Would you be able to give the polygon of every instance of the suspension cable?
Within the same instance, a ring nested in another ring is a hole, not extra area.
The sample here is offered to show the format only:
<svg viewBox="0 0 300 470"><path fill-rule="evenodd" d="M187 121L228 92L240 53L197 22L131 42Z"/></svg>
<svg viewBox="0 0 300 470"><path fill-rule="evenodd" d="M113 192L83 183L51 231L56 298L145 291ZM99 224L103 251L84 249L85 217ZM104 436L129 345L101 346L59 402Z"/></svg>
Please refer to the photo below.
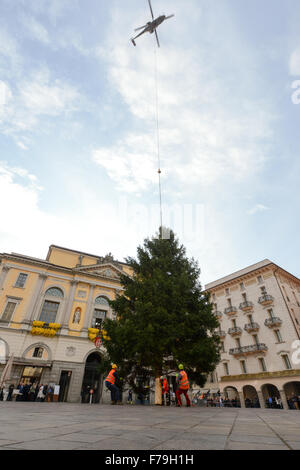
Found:
<svg viewBox="0 0 300 470"><path fill-rule="evenodd" d="M161 232L160 237L162 238L163 223L162 214L162 202L161 179L161 173L160 150L160 145L159 122L159 108L158 85L158 60L157 47L155 43L154 47L155 51L155 89L156 111L156 123L157 151L158 173L159 193L160 215L160 222Z"/></svg>

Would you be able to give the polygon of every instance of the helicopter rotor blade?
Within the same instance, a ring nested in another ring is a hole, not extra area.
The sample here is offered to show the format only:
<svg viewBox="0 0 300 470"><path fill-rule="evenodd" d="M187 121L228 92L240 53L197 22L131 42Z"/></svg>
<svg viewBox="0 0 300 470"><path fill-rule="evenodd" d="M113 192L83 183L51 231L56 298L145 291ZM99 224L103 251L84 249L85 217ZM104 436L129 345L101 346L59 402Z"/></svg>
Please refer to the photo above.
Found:
<svg viewBox="0 0 300 470"><path fill-rule="evenodd" d="M160 49L160 45L157 32L155 28L155 33L158 46Z"/></svg>
<svg viewBox="0 0 300 470"><path fill-rule="evenodd" d="M148 0L149 5L152 17L153 21L154 20L154 16L152 7L151 2L151 0Z"/></svg>
<svg viewBox="0 0 300 470"><path fill-rule="evenodd" d="M175 16L174 14L168 16L164 19L166 20L171 18Z"/></svg>
<svg viewBox="0 0 300 470"><path fill-rule="evenodd" d="M146 27L148 25L144 25L144 26L139 27L135 29L134 30L134 31L138 31Z"/></svg>

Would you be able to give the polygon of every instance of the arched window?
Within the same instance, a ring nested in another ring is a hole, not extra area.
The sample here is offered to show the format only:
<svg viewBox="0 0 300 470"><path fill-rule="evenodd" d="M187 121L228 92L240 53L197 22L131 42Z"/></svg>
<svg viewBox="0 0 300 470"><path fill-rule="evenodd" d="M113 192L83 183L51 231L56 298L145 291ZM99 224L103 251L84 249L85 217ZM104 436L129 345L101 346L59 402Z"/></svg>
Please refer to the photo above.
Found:
<svg viewBox="0 0 300 470"><path fill-rule="evenodd" d="M107 298L103 296L98 296L95 300L95 306L93 314L92 325L93 328L97 328L101 329L101 328L109 310L109 303Z"/></svg>
<svg viewBox="0 0 300 470"><path fill-rule="evenodd" d="M95 299L95 304L107 305L105 306L109 307L109 303L106 297L102 296L100 296Z"/></svg>
<svg viewBox="0 0 300 470"><path fill-rule="evenodd" d="M45 294L45 299L43 307L40 316L39 320L48 323L53 323L55 322L60 303L61 302L55 302L51 300L48 300L47 297L55 297L59 299L63 299L64 298L64 294L62 290L56 287L52 287L47 290Z"/></svg>
<svg viewBox="0 0 300 470"><path fill-rule="evenodd" d="M46 296L49 296L63 298L64 296L63 291L60 289L56 287L52 287L46 291Z"/></svg>

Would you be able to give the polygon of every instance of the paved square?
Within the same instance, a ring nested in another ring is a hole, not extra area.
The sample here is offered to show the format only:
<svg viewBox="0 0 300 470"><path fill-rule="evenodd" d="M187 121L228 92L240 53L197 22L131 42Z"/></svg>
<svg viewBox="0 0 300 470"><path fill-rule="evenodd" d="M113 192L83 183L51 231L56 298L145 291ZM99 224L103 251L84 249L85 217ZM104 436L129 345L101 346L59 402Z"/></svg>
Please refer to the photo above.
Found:
<svg viewBox="0 0 300 470"><path fill-rule="evenodd" d="M185 407L123 406L53 403L0 402L0 450L14 449L45 450L218 450L300 450L300 411L271 410L267 409L248 409Z"/></svg>

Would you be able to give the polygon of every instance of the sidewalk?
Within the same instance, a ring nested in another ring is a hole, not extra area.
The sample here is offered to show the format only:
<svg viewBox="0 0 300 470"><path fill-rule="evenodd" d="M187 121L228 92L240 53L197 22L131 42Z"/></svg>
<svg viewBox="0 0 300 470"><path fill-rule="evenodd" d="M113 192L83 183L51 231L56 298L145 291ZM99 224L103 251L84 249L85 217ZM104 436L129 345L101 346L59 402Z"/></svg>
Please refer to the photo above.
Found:
<svg viewBox="0 0 300 470"><path fill-rule="evenodd" d="M300 411L247 409L186 407L122 406L58 403L0 402L0 450L15 449L54 450L168 450L238 450L243 449L260 450L279 450L300 449Z"/></svg>

